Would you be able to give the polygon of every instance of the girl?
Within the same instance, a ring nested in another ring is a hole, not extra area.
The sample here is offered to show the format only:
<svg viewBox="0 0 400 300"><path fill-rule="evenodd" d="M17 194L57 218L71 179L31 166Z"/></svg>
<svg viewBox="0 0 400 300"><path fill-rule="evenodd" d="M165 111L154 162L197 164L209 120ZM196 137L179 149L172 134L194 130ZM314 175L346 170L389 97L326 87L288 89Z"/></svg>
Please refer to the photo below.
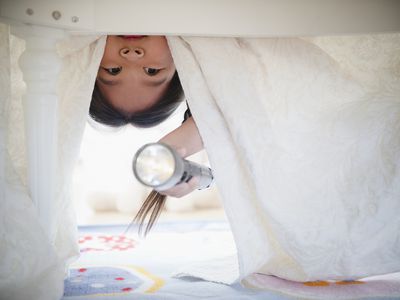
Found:
<svg viewBox="0 0 400 300"><path fill-rule="evenodd" d="M122 35L120 36L108 36L103 57L101 61L92 97L89 114L96 121L109 126L117 127L129 124L139 127L149 127L157 125L169 117L183 100L183 92L165 36ZM152 191L139 211L135 219L141 223L140 231L147 215L152 212L146 229L146 233L150 230L161 211L164 205L166 196L181 197L196 189L198 184L197 178L193 177L189 182L185 182L161 193ZM194 121L189 110L185 114L185 120L182 125L164 137L160 141L173 147L184 157L200 151L203 147L202 141Z"/></svg>

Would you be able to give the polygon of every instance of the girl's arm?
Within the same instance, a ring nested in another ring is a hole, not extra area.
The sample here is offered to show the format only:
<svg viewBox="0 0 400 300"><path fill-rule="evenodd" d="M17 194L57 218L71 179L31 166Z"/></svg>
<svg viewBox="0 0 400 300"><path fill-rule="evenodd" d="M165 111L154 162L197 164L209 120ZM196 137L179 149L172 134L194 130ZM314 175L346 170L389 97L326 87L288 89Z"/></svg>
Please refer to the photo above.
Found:
<svg viewBox="0 0 400 300"><path fill-rule="evenodd" d="M173 147L182 157L186 157L198 152L203 149L203 143L200 135L196 125L192 117L190 117L180 126L162 138L160 141ZM166 195L179 198L184 196L197 189L198 185L198 177L193 177L188 183L184 182L169 189L159 193Z"/></svg>
<svg viewBox="0 0 400 300"><path fill-rule="evenodd" d="M192 117L190 117L180 126L162 138L160 141L171 146L175 149L184 157L186 157L198 152L203 149L203 143L200 135L196 125Z"/></svg>

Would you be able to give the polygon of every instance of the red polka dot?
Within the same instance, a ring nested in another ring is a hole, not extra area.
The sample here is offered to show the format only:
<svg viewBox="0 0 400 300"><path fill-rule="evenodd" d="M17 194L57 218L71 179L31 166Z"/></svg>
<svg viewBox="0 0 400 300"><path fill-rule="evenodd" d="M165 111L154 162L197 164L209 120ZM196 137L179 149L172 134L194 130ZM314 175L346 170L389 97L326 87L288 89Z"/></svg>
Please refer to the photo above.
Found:
<svg viewBox="0 0 400 300"><path fill-rule="evenodd" d="M126 280L122 277L118 277L114 279L117 280L121 280L119 281L124 280Z"/></svg>
<svg viewBox="0 0 400 300"><path fill-rule="evenodd" d="M125 288L123 288L122 291L127 292L134 290L133 289L129 287Z"/></svg>
<svg viewBox="0 0 400 300"><path fill-rule="evenodd" d="M88 270L86 268L82 268L77 271L81 272L85 272Z"/></svg>

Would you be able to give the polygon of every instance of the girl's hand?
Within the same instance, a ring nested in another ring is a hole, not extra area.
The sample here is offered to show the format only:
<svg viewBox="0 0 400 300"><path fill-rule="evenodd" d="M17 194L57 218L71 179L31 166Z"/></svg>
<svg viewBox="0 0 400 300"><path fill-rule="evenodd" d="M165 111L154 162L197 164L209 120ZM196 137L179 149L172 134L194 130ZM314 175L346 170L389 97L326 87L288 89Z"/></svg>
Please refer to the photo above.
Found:
<svg viewBox="0 0 400 300"><path fill-rule="evenodd" d="M195 123L193 117L190 117L179 127L162 138L160 141L172 147L184 158L193 154L203 149L203 143ZM184 182L164 191L159 191L159 193L165 195L179 198L184 196L197 189L199 182L199 178L194 177L188 182Z"/></svg>

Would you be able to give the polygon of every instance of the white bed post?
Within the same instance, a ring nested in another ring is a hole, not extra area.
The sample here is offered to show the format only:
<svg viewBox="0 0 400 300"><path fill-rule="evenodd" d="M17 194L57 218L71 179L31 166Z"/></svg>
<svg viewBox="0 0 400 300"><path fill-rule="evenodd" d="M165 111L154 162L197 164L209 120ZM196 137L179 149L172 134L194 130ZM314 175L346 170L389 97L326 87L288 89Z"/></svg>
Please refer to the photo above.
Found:
<svg viewBox="0 0 400 300"><path fill-rule="evenodd" d="M57 183L58 143L58 117L57 113L58 109L57 86L58 75L61 68L61 61L56 52L56 43L65 37L69 30L79 30L93 28L93 0L82 1L78 0L65 1L61 0L0 0L0 20L11 25L11 33L26 41L26 49L19 61L27 87L26 93L23 100L24 106L27 155L28 189L32 200L37 210L40 222L50 241L54 245L56 234L56 212L62 209L58 206L56 191Z"/></svg>
<svg viewBox="0 0 400 300"><path fill-rule="evenodd" d="M38 212L39 219L51 242L55 240L54 212L56 177L57 149L57 96L56 91L58 74L61 66L61 62L56 53L56 42L64 36L64 31L60 29L47 28L34 25L12 26L12 33L26 40L26 49L20 60L20 64L27 87L26 93L23 99L25 119L25 128L27 145L28 173L28 186L31 197Z"/></svg>

